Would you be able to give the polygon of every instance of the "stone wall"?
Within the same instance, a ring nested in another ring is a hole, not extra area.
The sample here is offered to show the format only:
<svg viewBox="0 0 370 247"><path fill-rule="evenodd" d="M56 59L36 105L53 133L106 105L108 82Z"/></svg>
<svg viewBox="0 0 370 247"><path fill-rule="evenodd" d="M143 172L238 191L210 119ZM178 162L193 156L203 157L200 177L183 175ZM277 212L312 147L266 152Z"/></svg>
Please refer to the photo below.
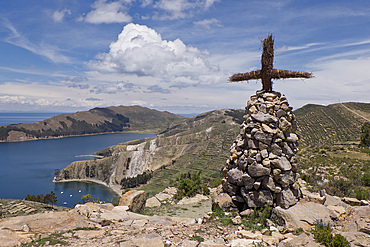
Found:
<svg viewBox="0 0 370 247"><path fill-rule="evenodd" d="M297 162L296 153L298 149L298 137L295 133L297 127L295 117L290 106L285 96L277 92L271 92L257 91L256 95L251 96L247 104L244 120L240 127L240 132L230 149L231 154L223 171L224 177L222 182L223 190L231 196L234 203L240 211L247 208L264 207L268 203L272 206L279 206L283 208L288 208L297 203L301 195L297 180L300 176L297 173Z"/></svg>

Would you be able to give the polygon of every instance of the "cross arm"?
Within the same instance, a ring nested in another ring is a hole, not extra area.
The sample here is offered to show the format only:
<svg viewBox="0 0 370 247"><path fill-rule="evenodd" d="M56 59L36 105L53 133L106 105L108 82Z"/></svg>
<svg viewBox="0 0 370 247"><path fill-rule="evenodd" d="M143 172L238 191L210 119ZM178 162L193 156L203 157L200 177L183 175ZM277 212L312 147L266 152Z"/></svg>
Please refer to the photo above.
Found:
<svg viewBox="0 0 370 247"><path fill-rule="evenodd" d="M257 70L255 71L251 71L251 72L235 74L229 78L229 82L244 81L256 79L261 79L261 70Z"/></svg>
<svg viewBox="0 0 370 247"><path fill-rule="evenodd" d="M271 78L274 79L278 79L295 78L311 78L313 77L312 73L295 71L288 70L284 70L272 69L270 73Z"/></svg>

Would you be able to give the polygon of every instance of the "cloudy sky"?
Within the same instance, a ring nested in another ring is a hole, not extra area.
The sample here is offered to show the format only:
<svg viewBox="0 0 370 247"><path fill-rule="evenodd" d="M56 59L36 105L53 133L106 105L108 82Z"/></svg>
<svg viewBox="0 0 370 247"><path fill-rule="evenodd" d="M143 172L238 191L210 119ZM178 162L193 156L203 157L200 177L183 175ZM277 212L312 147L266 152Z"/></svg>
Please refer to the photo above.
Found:
<svg viewBox="0 0 370 247"><path fill-rule="evenodd" d="M226 108L242 109L249 97L262 87L260 81L228 83L228 79L232 74L260 69L261 41L271 32L275 38L275 68L312 72L316 78L306 80L296 79L279 80L274 82L274 90L284 93L295 110L309 103L326 105L341 102L370 102L370 0L359 1L333 0L321 1L303 0L299 1L279 0L54 0L14 0L0 2L0 112L14 111L49 112L71 112L112 105L139 105L160 110L165 110L175 113L197 113Z"/></svg>

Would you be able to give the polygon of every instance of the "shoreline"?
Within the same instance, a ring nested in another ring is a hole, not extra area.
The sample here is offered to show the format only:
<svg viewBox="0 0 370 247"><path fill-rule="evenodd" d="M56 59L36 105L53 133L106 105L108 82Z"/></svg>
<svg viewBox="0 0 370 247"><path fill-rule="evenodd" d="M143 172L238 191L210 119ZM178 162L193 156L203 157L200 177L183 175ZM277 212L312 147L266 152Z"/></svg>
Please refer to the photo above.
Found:
<svg viewBox="0 0 370 247"><path fill-rule="evenodd" d="M142 131L128 130L130 131L125 131L107 132L91 133L87 134L75 135L50 136L38 138L32 137L28 138L30 139L14 140L0 140L0 143L11 143L26 142L30 141L47 140L52 140L66 138L75 137L92 136L96 135L113 134L133 133L140 134L152 134L156 136L157 134L158 133L153 133L153 131ZM2 126L0 126L0 127L4 127Z"/></svg>
<svg viewBox="0 0 370 247"><path fill-rule="evenodd" d="M125 190L121 190L119 185L110 186L106 183L102 181L94 179L69 179L67 180L65 179L57 181L55 180L55 176L52 182L55 183L59 183L76 182L82 182L87 183L89 182L99 184L104 186L112 191L118 196L120 197L123 194L121 193Z"/></svg>

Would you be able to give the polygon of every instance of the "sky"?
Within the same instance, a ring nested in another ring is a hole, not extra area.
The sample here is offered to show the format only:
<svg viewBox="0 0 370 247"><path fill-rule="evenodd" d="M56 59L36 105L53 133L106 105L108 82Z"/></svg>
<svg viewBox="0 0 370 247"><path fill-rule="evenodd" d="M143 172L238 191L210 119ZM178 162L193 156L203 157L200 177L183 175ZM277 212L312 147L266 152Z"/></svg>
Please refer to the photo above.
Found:
<svg viewBox="0 0 370 247"><path fill-rule="evenodd" d="M310 79L296 79L274 80L273 89L286 95L291 105L295 110L307 104L325 105L342 102L370 102L370 0L330 0L322 1L300 0L81 0L14 0L0 2L0 112L74 112L93 108L123 105L137 105L178 114L200 113L218 109L243 109L249 97L262 88L260 80L228 83L228 78L234 74L260 69L260 62L263 39L272 34L275 39L274 68L311 72L315 77Z"/></svg>

